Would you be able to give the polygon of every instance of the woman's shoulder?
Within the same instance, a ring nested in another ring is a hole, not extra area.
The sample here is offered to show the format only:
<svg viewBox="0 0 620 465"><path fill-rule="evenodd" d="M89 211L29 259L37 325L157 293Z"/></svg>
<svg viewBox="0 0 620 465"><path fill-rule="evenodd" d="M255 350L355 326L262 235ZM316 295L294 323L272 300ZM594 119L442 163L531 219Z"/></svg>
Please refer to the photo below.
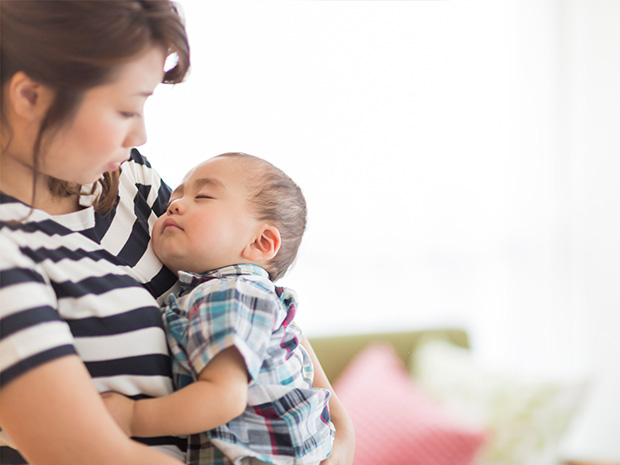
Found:
<svg viewBox="0 0 620 465"><path fill-rule="evenodd" d="M33 267L34 262L27 254L23 252L23 248L28 244L28 235L23 233L19 224L11 225L6 223L0 222L0 241L1 245L0 262L0 287L3 287L9 283L12 272L16 267L21 268Z"/></svg>
<svg viewBox="0 0 620 465"><path fill-rule="evenodd" d="M72 234L71 230L61 224L54 221L52 217L44 212L36 209L32 210L30 207L15 199L5 196L0 203L0 246L1 252L0 259L3 263L10 255L24 255L25 251L37 248L45 248L50 246L59 239L63 239Z"/></svg>
<svg viewBox="0 0 620 465"><path fill-rule="evenodd" d="M148 168L152 168L147 158L143 155L141 153L137 148L133 148L130 153L130 155L129 160L130 160L138 164L147 166Z"/></svg>
<svg viewBox="0 0 620 465"><path fill-rule="evenodd" d="M170 188L164 181L159 174L151 165L148 159L136 149L132 149L131 154L129 159L121 165L119 196L120 203L126 203L131 209L136 208L145 210L144 213L148 218L151 210L157 217L162 214L167 206L171 192Z"/></svg>
<svg viewBox="0 0 620 465"><path fill-rule="evenodd" d="M152 166L149 160L138 150L138 149L133 148L130 153L129 159L121 165L121 178L125 177L144 184L149 184L153 181L161 182L161 178L157 172Z"/></svg>

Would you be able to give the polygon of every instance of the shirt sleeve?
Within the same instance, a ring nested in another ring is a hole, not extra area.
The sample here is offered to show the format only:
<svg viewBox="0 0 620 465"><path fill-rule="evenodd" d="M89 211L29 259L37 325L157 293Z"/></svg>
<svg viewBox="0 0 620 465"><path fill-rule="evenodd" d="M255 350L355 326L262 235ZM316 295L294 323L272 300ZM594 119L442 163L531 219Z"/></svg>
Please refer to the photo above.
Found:
<svg viewBox="0 0 620 465"><path fill-rule="evenodd" d="M194 290L189 317L187 340L187 351L189 362L197 375L219 353L228 347L235 347L243 357L249 374L252 379L256 378L262 365L276 320L279 305L277 296L260 285L242 278L229 278L205 282Z"/></svg>
<svg viewBox="0 0 620 465"><path fill-rule="evenodd" d="M50 361L63 356L76 353L73 343L73 337L67 324L60 317L57 310L55 293L49 282L30 259L21 253L17 245L0 232L0 240L3 244L0 260L0 336L0 388L29 370Z"/></svg>
<svg viewBox="0 0 620 465"><path fill-rule="evenodd" d="M128 170L127 174L133 178L133 181L141 192L152 211L158 217L166 211L171 193L171 189L163 180L155 169L153 169L147 158L134 148L131 152L129 160L123 166L123 170Z"/></svg>
<svg viewBox="0 0 620 465"><path fill-rule="evenodd" d="M104 237L101 242L103 246L133 268L137 278L161 304L177 281L176 276L164 266L155 255L150 244L152 228L158 217L165 212L171 193L171 189L151 166L148 160L134 148L128 161L122 164L119 192L120 201L115 216L115 224L101 233ZM112 215L99 215L98 223L104 225L112 221Z"/></svg>

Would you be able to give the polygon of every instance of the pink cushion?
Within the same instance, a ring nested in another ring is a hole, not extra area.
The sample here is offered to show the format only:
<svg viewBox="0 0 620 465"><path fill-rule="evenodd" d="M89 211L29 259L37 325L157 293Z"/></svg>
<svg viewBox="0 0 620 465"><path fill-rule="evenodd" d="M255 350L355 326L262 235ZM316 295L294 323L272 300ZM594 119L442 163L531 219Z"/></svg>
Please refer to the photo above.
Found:
<svg viewBox="0 0 620 465"><path fill-rule="evenodd" d="M353 420L356 436L355 465L466 465L471 463L484 438L484 434L458 422L425 396L415 384L391 346L387 344L373 344L358 354L335 383L334 389Z"/></svg>

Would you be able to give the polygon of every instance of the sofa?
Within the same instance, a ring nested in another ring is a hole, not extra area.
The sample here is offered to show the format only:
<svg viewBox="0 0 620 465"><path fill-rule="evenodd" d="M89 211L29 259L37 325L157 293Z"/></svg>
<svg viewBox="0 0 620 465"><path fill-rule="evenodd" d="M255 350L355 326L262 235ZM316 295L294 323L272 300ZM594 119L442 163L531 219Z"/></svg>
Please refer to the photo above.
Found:
<svg viewBox="0 0 620 465"><path fill-rule="evenodd" d="M580 380L555 378L551 376L531 376L488 367L478 362L470 349L470 341L467 332L459 328L431 328L407 331L309 337L311 344L338 396L351 417L356 431L355 465L562 465L561 442L583 392L583 384Z"/></svg>
<svg viewBox="0 0 620 465"><path fill-rule="evenodd" d="M408 365L418 345L429 339L437 339L446 340L460 347L469 348L469 340L467 332L461 329L441 329L416 330L401 332L389 332L362 334L329 336L325 337L314 337L309 340L329 380L333 383L337 380L339 376L354 358L358 354L365 348L372 344L381 343L387 343L392 346L403 364Z"/></svg>

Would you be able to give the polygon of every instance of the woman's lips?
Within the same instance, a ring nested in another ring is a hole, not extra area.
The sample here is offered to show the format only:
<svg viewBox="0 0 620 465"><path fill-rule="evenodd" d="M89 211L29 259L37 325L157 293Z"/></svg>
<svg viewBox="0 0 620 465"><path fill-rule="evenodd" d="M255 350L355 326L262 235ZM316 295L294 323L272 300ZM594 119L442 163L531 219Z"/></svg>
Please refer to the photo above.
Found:
<svg viewBox="0 0 620 465"><path fill-rule="evenodd" d="M127 161L130 157L130 152L126 152L119 161L113 162L108 163L107 167L108 171L115 171L119 169L122 164L123 163Z"/></svg>

